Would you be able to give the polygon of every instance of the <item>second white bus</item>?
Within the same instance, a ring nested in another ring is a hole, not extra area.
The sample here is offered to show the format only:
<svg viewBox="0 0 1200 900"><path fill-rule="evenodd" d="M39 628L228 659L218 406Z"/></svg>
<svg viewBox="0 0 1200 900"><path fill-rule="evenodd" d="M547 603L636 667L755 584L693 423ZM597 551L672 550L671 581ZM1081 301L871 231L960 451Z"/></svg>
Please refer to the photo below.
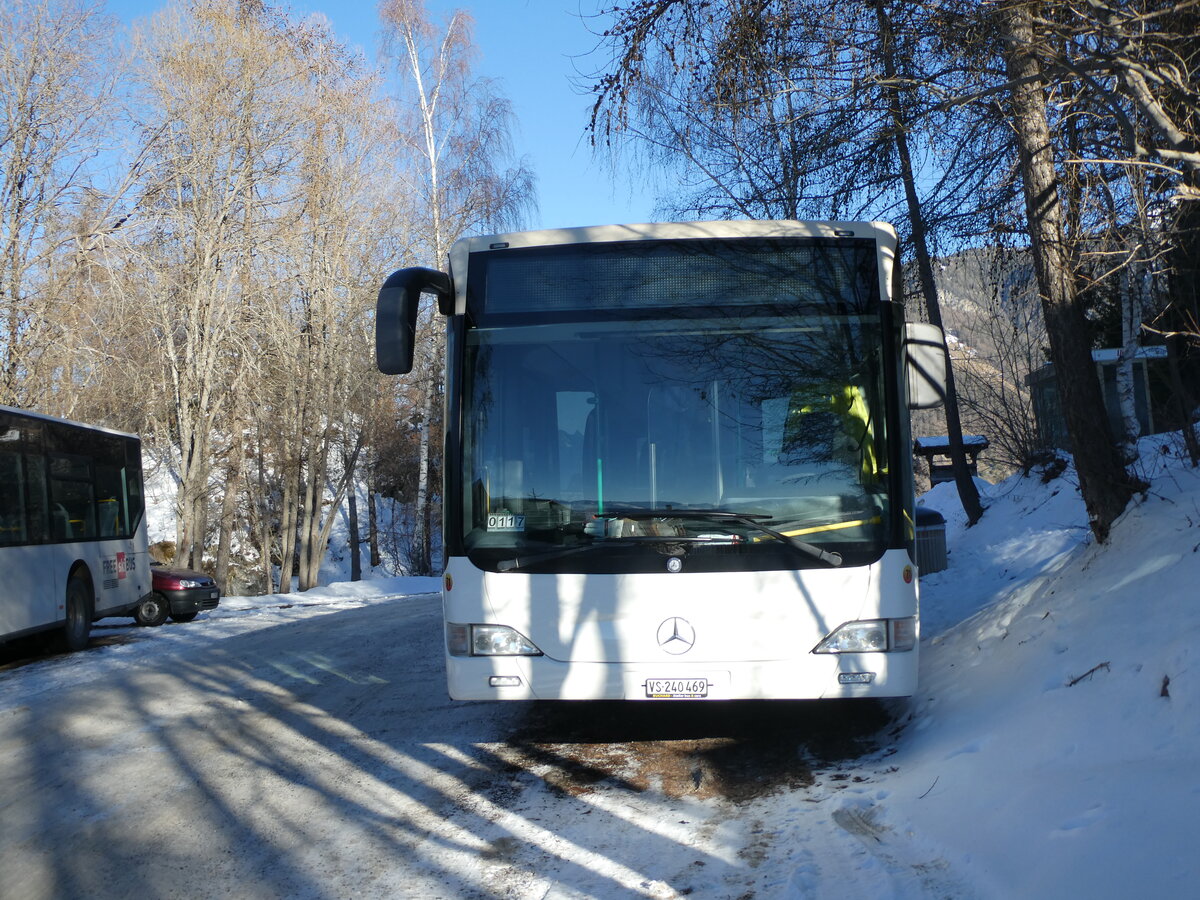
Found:
<svg viewBox="0 0 1200 900"><path fill-rule="evenodd" d="M144 505L140 440L134 436L0 405L0 641L39 632L58 631L61 644L72 651L86 647L93 619L130 613L151 588Z"/></svg>

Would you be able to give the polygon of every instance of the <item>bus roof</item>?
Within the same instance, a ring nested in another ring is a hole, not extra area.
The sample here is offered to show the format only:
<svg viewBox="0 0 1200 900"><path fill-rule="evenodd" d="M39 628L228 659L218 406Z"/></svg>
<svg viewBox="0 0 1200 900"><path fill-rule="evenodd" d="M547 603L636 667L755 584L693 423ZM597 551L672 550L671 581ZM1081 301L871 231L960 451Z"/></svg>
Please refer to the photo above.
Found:
<svg viewBox="0 0 1200 900"><path fill-rule="evenodd" d="M98 426L27 410L8 406L0 405L0 412L25 418L32 419L105 433L120 437L133 439L140 441L140 436L102 426Z"/></svg>
<svg viewBox="0 0 1200 900"><path fill-rule="evenodd" d="M464 237L457 241L451 251L451 258L454 262L457 254L490 250L574 243L587 243L650 240L678 240L712 238L759 237L882 237L895 241L895 232L891 225L883 222L824 222L781 220L715 220L709 221L619 224L512 232Z"/></svg>
<svg viewBox="0 0 1200 900"><path fill-rule="evenodd" d="M886 222L828 222L781 220L714 220L706 221L603 225L502 233L464 237L455 242L449 253L450 270L461 274L455 281L455 312L461 314L465 309L465 290L461 276L467 272L468 256L472 253L554 245L661 240L692 240L732 238L775 238L798 237L828 238L869 237L878 241L883 254L894 259L898 240L894 228Z"/></svg>

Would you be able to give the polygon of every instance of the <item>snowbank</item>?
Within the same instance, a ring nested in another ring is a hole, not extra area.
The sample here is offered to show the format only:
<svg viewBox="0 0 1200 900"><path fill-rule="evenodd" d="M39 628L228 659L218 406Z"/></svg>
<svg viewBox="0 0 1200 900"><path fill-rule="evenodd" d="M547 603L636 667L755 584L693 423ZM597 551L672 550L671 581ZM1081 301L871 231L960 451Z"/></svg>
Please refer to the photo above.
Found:
<svg viewBox="0 0 1200 900"><path fill-rule="evenodd" d="M899 737L886 756L886 790L862 790L838 806L845 820L864 823L864 841L904 895L922 896L924 882L909 870L907 882L886 864L924 848L935 873L967 873L968 893L994 896L1057 897L1193 896L1200 871L1191 827L1200 798L1200 680L1194 650L1200 630L1200 472L1187 467L1166 438L1142 442L1143 465L1153 487L1116 522L1107 545L1093 544L1072 473L1044 484L1036 475L983 488L987 511L978 526L966 530L952 485L940 486L922 498L947 518L951 568L922 581L922 687Z"/></svg>

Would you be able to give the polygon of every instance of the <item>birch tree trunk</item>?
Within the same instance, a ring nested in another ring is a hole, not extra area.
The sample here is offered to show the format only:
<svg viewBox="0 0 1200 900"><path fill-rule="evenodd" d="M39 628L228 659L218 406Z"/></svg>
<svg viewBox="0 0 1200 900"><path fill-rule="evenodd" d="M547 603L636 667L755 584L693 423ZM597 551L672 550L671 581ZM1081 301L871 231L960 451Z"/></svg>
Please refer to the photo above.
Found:
<svg viewBox="0 0 1200 900"><path fill-rule="evenodd" d="M445 200L441 186L441 161L443 150L439 140L439 106L450 60L462 48L466 21L459 12L452 16L437 51L433 84L426 85L419 36L424 22L416 7L410 7L399 28L410 76L415 86L424 166L428 192L429 242L434 267L443 267L449 246L443 220ZM430 481L431 459L439 432L433 428L435 404L440 402L440 369L445 350L443 331L430 311L424 327L426 352L418 362L417 378L421 388L421 403L418 419L418 464L413 542L410 569L416 575L433 575L432 554Z"/></svg>
<svg viewBox="0 0 1200 900"><path fill-rule="evenodd" d="M320 539L322 515L328 471L328 440L319 440L312 446L306 472L301 519L299 554L300 563L299 582L299 591L306 591L319 585L319 568L325 554L325 548Z"/></svg>
<svg viewBox="0 0 1200 900"><path fill-rule="evenodd" d="M433 26L422 0L383 0L379 9L402 82L409 90L400 132L417 159L411 170L411 191L425 220L419 229L418 261L436 268L444 268L451 243L469 229L514 224L530 203L533 177L523 165L501 168L509 150L510 107L485 80L471 76L472 39L470 17L461 10L452 12L441 31ZM433 305L428 305L422 318L423 349L415 363L412 381L420 395L414 420L417 449L412 548L408 557L413 574L434 574L433 534L438 516L435 502L438 452L442 444L443 378L445 331Z"/></svg>
<svg viewBox="0 0 1200 900"><path fill-rule="evenodd" d="M371 473L371 468L368 464L368 474L366 478L368 514L368 539L370 555L370 564L373 569L379 567L382 563L382 557L380 552L378 522L378 502L376 492L376 485L374 477Z"/></svg>
<svg viewBox="0 0 1200 900"><path fill-rule="evenodd" d="M347 504L348 508L348 539L351 565L350 574L351 581L362 581L361 551L363 541L361 540L356 483L357 460L349 458L343 453L343 470L347 473L348 479Z"/></svg>
<svg viewBox="0 0 1200 900"><path fill-rule="evenodd" d="M284 471L284 486L281 500L280 543L280 567L278 579L278 592L289 594L292 590L292 579L296 554L297 516L302 468L299 459L294 459Z"/></svg>
<svg viewBox="0 0 1200 900"><path fill-rule="evenodd" d="M1139 274L1132 260L1121 274L1120 283L1121 331L1121 345L1118 354L1115 376L1117 398L1123 426L1118 444L1123 463L1129 465L1137 459L1137 442L1141 432L1141 428L1136 409L1136 369L1135 362L1140 345L1140 328L1142 320L1142 289L1138 279Z"/></svg>

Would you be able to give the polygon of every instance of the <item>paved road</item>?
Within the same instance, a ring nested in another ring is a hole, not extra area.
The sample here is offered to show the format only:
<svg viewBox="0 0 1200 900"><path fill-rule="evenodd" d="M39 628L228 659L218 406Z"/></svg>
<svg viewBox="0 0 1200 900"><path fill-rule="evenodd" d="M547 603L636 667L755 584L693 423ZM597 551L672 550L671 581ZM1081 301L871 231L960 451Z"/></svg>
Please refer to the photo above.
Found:
<svg viewBox="0 0 1200 900"><path fill-rule="evenodd" d="M435 596L375 603L222 638L219 620L178 627L209 627L214 640L157 643L155 651L130 654L129 664L101 663L95 649L38 665L80 667L69 688L52 679L34 695L0 705L0 896L4 900L86 897L473 897L750 896L771 842L751 808L756 795L811 781L791 728L761 728L742 715L719 712L710 728L682 708L604 705L584 711L527 704L454 704L446 699L440 653L440 604ZM139 630L129 639L155 642L166 630ZM25 677L21 669L0 672L0 679ZM812 717L794 727L812 730Z"/></svg>
<svg viewBox="0 0 1200 900"><path fill-rule="evenodd" d="M479 780L461 743L464 733L492 737L518 710L453 707L445 699L438 647L437 599L429 598L331 613L145 659L130 669L103 668L100 682L65 692L42 692L27 705L0 713L0 759L5 760L1 784L3 897L192 896L321 897L363 893L460 896L471 891L458 872L440 870L434 861L445 854L421 852L448 804L447 782ZM86 652L61 664L86 665Z"/></svg>

